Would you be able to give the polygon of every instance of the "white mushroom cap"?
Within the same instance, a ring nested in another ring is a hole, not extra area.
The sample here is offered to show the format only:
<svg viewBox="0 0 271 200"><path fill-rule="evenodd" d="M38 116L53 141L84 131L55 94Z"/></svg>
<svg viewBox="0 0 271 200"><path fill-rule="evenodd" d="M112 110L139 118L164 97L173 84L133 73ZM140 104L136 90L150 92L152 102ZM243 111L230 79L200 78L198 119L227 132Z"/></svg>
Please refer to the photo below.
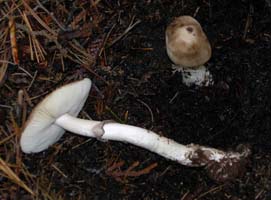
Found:
<svg viewBox="0 0 271 200"><path fill-rule="evenodd" d="M60 137L64 134L65 130L59 126L55 124L55 120L59 117L66 113L72 116L76 117L81 110L88 96L91 86L91 80L87 78L76 82L68 84L57 89L53 92L47 96L38 104L32 112L29 118L21 135L20 144L23 152L28 153L34 152L38 152L42 151L46 149L51 145L60 139Z"/></svg>
<svg viewBox="0 0 271 200"><path fill-rule="evenodd" d="M211 47L209 42L200 24L197 20L190 16L179 16L174 21L169 24L166 30L166 43L167 53L169 57L175 64L180 66L184 68L196 68L201 65L202 65L210 59L211 55Z"/></svg>

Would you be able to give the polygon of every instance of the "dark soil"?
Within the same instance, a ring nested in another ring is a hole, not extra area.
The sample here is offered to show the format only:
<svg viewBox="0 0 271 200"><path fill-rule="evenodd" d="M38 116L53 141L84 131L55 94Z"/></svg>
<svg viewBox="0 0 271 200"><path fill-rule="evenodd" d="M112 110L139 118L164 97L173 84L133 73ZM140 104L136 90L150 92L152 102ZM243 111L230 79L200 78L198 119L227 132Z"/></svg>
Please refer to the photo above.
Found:
<svg viewBox="0 0 271 200"><path fill-rule="evenodd" d="M229 0L211 1L162 1L148 0L132 2L128 1L101 1L99 13L104 18L95 29L91 37L97 40L102 39L114 26L104 52L92 68L99 77L68 60L63 72L59 61L46 68L38 68L25 57L22 66L33 74L37 70L39 75L50 77L52 81L36 80L29 93L31 97L41 94L58 86L76 79L80 76L90 77L100 92L93 89L81 115L83 117L90 116L94 119L101 120L109 119L146 128L173 139L182 144L194 143L224 149L234 149L238 144L248 143L252 148L252 155L245 176L228 183L218 184L209 179L203 169L185 167L142 149L128 144L113 142L103 142L78 136L67 134L55 145L48 150L34 155L22 155L23 163L37 181L29 188L41 188L37 199L46 199L45 190L52 199L173 199L190 200L194 199L219 200L255 199L260 200L271 200L271 52L271 2L267 0L254 1L250 0L234 1ZM181 15L193 15L202 25L212 45L213 52L212 57L206 65L214 76L215 85L205 88L189 88L182 84L182 76L178 73L172 74L172 64L166 54L164 33L167 25L175 17ZM138 171L155 163L159 165L145 175L134 177L117 177L108 172L109 167L120 160L125 163L118 169L124 171L138 160L139 164L134 170ZM18 69L14 66L10 66L6 83L16 90L28 85L30 80L18 83L11 76ZM6 88L2 86L0 103L12 106L16 99L16 94L10 94ZM141 22L110 47L111 42L125 31L133 17ZM0 124L3 122L3 129L7 130L4 122L9 121L8 109L0 108ZM15 196L19 199L30 198L24 190L17 189ZM35 105L41 97L32 101ZM0 178L0 183L9 180ZM28 107L28 113L33 109ZM67 7L72 5L67 2Z"/></svg>

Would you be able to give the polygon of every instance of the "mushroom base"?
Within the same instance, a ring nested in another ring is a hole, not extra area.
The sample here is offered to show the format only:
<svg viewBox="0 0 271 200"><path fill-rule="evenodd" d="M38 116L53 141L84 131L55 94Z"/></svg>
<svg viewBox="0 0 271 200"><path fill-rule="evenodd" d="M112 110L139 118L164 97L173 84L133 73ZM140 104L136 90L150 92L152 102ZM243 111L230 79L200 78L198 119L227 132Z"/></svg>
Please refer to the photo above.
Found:
<svg viewBox="0 0 271 200"><path fill-rule="evenodd" d="M213 85L213 79L212 75L208 69L204 66L203 65L198 68L185 68L181 66L177 66L173 67L175 73L175 71L183 72L182 73L182 79L184 84L188 86L193 86L191 85L200 86L208 86Z"/></svg>
<svg viewBox="0 0 271 200"><path fill-rule="evenodd" d="M235 152L231 151L220 153L219 159L214 159L215 155L213 151L217 151L209 148L196 145L195 148L194 154L192 154L190 158L196 166L200 164L205 166L208 176L212 179L217 182L224 182L228 181L233 180L238 177L242 177L245 174L246 170L247 163L249 162L249 157L251 153L251 151L248 145L244 145L242 144L237 147Z"/></svg>

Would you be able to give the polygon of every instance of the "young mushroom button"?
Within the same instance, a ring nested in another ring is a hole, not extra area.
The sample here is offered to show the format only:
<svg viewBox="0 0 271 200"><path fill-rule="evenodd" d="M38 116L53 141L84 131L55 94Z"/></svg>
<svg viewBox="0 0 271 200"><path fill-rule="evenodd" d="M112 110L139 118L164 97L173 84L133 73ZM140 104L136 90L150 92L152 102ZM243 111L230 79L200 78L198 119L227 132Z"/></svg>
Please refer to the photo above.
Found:
<svg viewBox="0 0 271 200"><path fill-rule="evenodd" d="M190 16L179 16L169 24L166 30L166 47L167 53L169 57L175 65L174 67L175 71L182 71L183 82L188 86L192 85L207 86L212 83L212 78L209 71L202 65L211 58L211 47L209 42L201 26L197 20Z"/></svg>
<svg viewBox="0 0 271 200"><path fill-rule="evenodd" d="M42 151L46 149L53 144L64 134L65 130L70 132L89 137L92 137L103 140L110 140L123 142L135 145L146 149L168 159L176 161L181 164L194 167L206 167L209 176L215 180L221 182L233 179L237 177L244 172L246 164L247 158L250 152L249 148L245 147L236 152L226 152L216 149L193 144L187 145L180 144L171 139L162 136L152 131L139 127L113 122L108 120L104 121L99 121L80 119L76 117L82 108L88 96L89 91L91 87L91 82L88 78L83 80L68 84L56 90L43 99L32 112L21 135L20 143L22 151L26 153L34 153Z"/></svg>

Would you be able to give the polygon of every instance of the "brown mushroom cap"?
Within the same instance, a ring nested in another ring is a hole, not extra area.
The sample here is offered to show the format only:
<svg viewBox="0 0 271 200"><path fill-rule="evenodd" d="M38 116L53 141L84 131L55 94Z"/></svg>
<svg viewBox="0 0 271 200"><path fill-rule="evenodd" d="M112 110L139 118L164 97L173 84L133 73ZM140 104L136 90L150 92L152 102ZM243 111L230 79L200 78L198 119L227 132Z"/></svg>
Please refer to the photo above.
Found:
<svg viewBox="0 0 271 200"><path fill-rule="evenodd" d="M204 64L210 59L211 55L211 47L207 37L203 31L201 26L197 20L190 16L179 16L169 24L166 30L166 42L167 52L170 59L177 65L179 65L184 68L196 68Z"/></svg>

